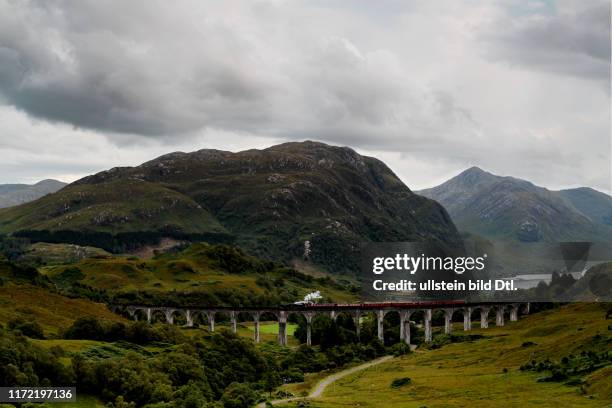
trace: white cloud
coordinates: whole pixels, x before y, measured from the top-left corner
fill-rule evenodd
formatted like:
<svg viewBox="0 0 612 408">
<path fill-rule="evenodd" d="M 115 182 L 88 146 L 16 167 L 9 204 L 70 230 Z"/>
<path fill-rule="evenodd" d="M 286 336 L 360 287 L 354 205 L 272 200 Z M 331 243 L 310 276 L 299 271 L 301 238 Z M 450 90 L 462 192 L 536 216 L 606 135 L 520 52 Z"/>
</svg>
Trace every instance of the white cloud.
<svg viewBox="0 0 612 408">
<path fill-rule="evenodd" d="M 205 148 L 234 151 L 256 148 L 263 144 L 270 145 L 280 143 L 280 139 L 269 138 L 261 135 L 235 133 L 217 129 L 204 129 L 185 138 L 157 140 L 135 135 L 129 135 L 129 143 L 118 145 L 99 132 L 77 129 L 68 125 L 54 124 L 30 118 L 24 113 L 8 107 L 0 107 L 0 125 L 2 132 L 0 147 L 0 182 L 20 182 L 33 183 L 45 178 L 53 178 L 68 182 L 72 182 L 81 177 L 113 167 L 138 165 L 160 155 L 176 151 L 190 151 Z"/>
</svg>

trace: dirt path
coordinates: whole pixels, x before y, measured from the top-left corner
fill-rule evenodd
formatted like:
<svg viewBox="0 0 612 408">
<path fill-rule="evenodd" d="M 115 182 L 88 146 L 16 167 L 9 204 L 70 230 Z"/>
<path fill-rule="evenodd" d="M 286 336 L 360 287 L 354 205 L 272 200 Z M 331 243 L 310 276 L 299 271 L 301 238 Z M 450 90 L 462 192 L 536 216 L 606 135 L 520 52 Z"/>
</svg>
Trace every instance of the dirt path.
<svg viewBox="0 0 612 408">
<path fill-rule="evenodd" d="M 274 405 L 278 405 L 294 401 L 300 400 L 320 397 L 326 388 L 328 386 L 334 382 L 344 377 L 359 371 L 384 362 L 390 360 L 393 356 L 385 356 L 380 358 L 379 358 L 360 365 L 343 370 L 324 378 L 316 384 L 314 388 L 307 397 L 295 397 L 270 401 Z M 258 404 L 256 408 L 265 408 L 266 404 L 267 403 L 263 402 Z"/>
</svg>

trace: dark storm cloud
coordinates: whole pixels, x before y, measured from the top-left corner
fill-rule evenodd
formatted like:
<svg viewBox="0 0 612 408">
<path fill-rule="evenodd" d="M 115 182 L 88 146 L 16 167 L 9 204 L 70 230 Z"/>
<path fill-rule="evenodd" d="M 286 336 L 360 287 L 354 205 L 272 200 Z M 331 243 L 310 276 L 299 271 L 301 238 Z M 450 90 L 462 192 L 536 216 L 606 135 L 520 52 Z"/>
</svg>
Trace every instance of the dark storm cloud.
<svg viewBox="0 0 612 408">
<path fill-rule="evenodd" d="M 419 99 L 437 98 L 412 82 L 395 55 L 383 49 L 363 54 L 348 38 L 323 33 L 319 35 L 292 24 L 300 21 L 299 6 L 294 9 L 271 2 L 241 3 L 236 17 L 233 3 L 226 9 L 219 3 L 199 10 L 197 1 L 173 6 L 162 2 L 114 2 L 103 7 L 97 1 L 13 2 L 3 1 L 0 17 L 0 92 L 9 103 L 36 117 L 116 134 L 137 134 L 160 137 L 192 132 L 208 127 L 294 137 L 307 131 L 313 139 L 341 130 L 370 134 L 373 126 L 403 126 L 408 119 L 425 124 L 438 116 Z"/>
<path fill-rule="evenodd" d="M 0 18 L 0 91 L 9 103 L 37 117 L 64 122 L 81 127 L 121 133 L 156 135 L 186 132 L 208 126 L 222 125 L 230 122 L 239 127 L 254 120 L 265 120 L 266 95 L 263 91 L 265 78 L 258 76 L 257 67 L 248 67 L 250 55 L 249 44 L 222 24 L 204 19 L 181 26 L 189 9 L 176 9 L 153 2 L 117 2 L 101 7 L 99 3 L 90 1 L 59 2 L 2 2 Z"/>
</svg>

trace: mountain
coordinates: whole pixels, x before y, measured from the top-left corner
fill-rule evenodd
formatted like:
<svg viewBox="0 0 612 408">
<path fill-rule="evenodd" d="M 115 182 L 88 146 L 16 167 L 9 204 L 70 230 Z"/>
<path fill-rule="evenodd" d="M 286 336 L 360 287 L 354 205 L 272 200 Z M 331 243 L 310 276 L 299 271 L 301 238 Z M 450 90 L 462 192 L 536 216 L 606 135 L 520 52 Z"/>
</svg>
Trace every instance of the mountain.
<svg viewBox="0 0 612 408">
<path fill-rule="evenodd" d="M 32 185 L 24 184 L 4 184 L 0 185 L 0 208 L 10 207 L 26 203 L 37 199 L 48 194 L 56 192 L 68 184 L 52 179 L 47 179 Z"/>
<path fill-rule="evenodd" d="M 436 202 L 415 194 L 382 162 L 374 158 L 362 156 L 348 147 L 337 147 L 314 142 L 280 144 L 263 150 L 249 150 L 236 153 L 216 150 L 202 150 L 191 153 L 170 153 L 136 167 L 116 168 L 86 177 L 66 187 L 57 193 L 18 207 L 0 210 L 0 232 L 30 237 L 34 240 L 96 246 L 117 252 L 127 245 L 168 237 L 215 242 L 233 241 L 254 255 L 281 260 L 304 256 L 332 271 L 357 271 L 360 243 L 364 241 L 433 241 L 447 248 L 462 247 L 461 239 L 447 212 Z"/>
<path fill-rule="evenodd" d="M 471 232 L 495 240 L 502 239 L 521 242 L 599 241 L 612 241 L 612 197 L 588 188 L 583 188 L 559 191 L 551 191 L 521 179 L 497 176 L 476 167 L 472 167 L 437 187 L 416 192 L 437 201 L 445 207 L 460 230 Z"/>
<path fill-rule="evenodd" d="M 569 189 L 559 191 L 560 195 L 571 203 L 575 208 L 595 222 L 612 227 L 612 197 L 608 195 L 592 189 L 584 187 L 582 188 Z"/>
</svg>

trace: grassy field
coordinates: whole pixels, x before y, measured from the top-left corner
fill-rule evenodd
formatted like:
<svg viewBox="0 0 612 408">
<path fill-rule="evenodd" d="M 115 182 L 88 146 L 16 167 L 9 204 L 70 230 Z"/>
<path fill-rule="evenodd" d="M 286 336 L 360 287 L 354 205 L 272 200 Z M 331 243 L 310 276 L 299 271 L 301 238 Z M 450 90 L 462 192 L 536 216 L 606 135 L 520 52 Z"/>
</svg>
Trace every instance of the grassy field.
<svg viewBox="0 0 612 408">
<path fill-rule="evenodd" d="M 101 249 L 93 247 L 87 247 L 69 244 L 57 244 L 40 242 L 29 245 L 28 249 L 24 255 L 22 260 L 27 263 L 57 264 L 76 262 L 86 258 L 112 258 L 111 254 Z"/>
<path fill-rule="evenodd" d="M 69 327 L 76 318 L 90 316 L 113 321 L 126 321 L 122 317 L 111 312 L 106 305 L 83 299 L 73 299 L 54 293 L 42 288 L 30 285 L 18 285 L 8 284 L 0 288 L 0 324 L 6 325 L 10 320 L 21 317 L 27 319 L 34 318 L 42 327 L 47 335 L 55 335 L 62 329 Z"/>
<path fill-rule="evenodd" d="M 77 390 L 77 402 L 54 403 L 51 405 L 55 408 L 101 408 L 105 407 L 104 403 L 94 397 L 86 395 L 79 395 Z"/>
<path fill-rule="evenodd" d="M 143 259 L 132 256 L 120 256 L 92 259 L 85 259 L 74 263 L 62 265 L 52 265 L 41 268 L 41 272 L 47 275 L 60 287 L 67 287 L 75 282 L 92 287 L 114 292 L 146 291 L 152 293 L 167 293 L 171 291 L 191 291 L 209 293 L 224 291 L 239 291 L 253 295 L 260 295 L 269 291 L 282 289 L 282 293 L 289 294 L 296 300 L 315 290 L 320 290 L 325 296 L 338 302 L 346 302 L 354 300 L 356 295 L 328 282 L 311 280 L 310 282 L 288 275 L 283 268 L 278 267 L 264 273 L 255 269 L 260 260 L 244 255 L 235 255 L 236 262 L 244 262 L 244 268 L 237 271 L 228 272 L 227 267 L 219 263 L 217 254 L 214 247 L 202 243 L 193 245 L 179 254 L 165 254 L 152 259 Z"/>
<path fill-rule="evenodd" d="M 540 361 L 547 359 L 557 361 L 572 353 L 576 356 L 582 350 L 593 348 L 594 336 L 598 335 L 604 336 L 603 346 L 599 346 L 599 351 L 612 348 L 609 338 L 610 320 L 605 320 L 606 306 L 595 304 L 573 304 L 559 309 L 538 313 L 506 326 L 484 330 L 474 329 L 473 333 L 487 335 L 483 339 L 467 342 L 450 344 L 435 350 L 422 350 L 346 377 L 331 385 L 320 399 L 310 402 L 309 408 L 362 407 L 408 408 L 465 407 L 501 408 L 514 407 L 612 407 L 612 367 L 607 367 L 594 372 L 587 376 L 582 386 L 572 386 L 554 382 L 537 382 L 546 374 L 519 370 L 520 366 L 534 359 Z M 408 376 L 412 383 L 396 389 L 391 387 L 392 380 Z"/>
<path fill-rule="evenodd" d="M 588 374 L 581 385 L 567 385 L 555 382 L 537 382 L 547 374 L 519 370 L 520 366 L 533 360 L 540 361 L 547 359 L 556 362 L 571 354 L 577 355 L 584 350 L 611 350 L 610 321 L 605 319 L 608 304 L 573 304 L 564 307 L 527 316 L 504 327 L 482 330 L 475 327 L 471 334 L 483 334 L 482 339 L 445 345 L 436 350 L 423 348 L 414 353 L 346 377 L 331 385 L 320 399 L 310 402 L 309 408 L 356 407 L 420 408 L 463 407 L 608 407 L 612 406 L 612 366 Z M 80 316 L 95 316 L 102 319 L 126 321 L 121 317 L 112 313 L 103 305 L 80 299 L 71 299 L 34 286 L 10 284 L 0 288 L 0 323 L 4 324 L 12 318 L 33 316 L 43 327 L 47 336 L 54 336 Z M 48 339 L 32 341 L 46 348 L 59 346 L 67 352 L 66 365 L 72 353 L 78 353 L 105 358 L 121 355 L 131 350 L 120 344 L 85 340 Z M 274 322 L 261 322 L 261 347 L 276 347 L 278 324 Z M 296 395 L 304 394 L 327 374 L 307 374 L 305 383 L 286 385 L 285 389 Z M 238 323 L 238 335 L 253 338 L 253 322 Z M 82 395 L 75 406 L 90 407 L 100 406 L 96 400 Z M 409 377 L 412 383 L 396 389 L 390 387 L 394 379 Z M 183 328 L 182 332 L 188 335 L 206 334 L 206 326 L 192 329 Z M 296 325 L 288 324 L 289 346 L 296 346 L 297 342 L 293 336 Z M 216 330 L 231 330 L 227 322 L 216 325 Z M 461 324 L 455 324 L 455 332 L 461 334 Z M 160 351 L 147 347 L 144 351 L 154 353 Z"/>
<path fill-rule="evenodd" d="M 271 342 L 276 343 L 278 339 L 278 322 L 260 322 L 260 342 L 263 343 Z M 242 337 L 253 339 L 254 337 L 254 326 L 253 322 L 248 321 L 246 322 L 241 322 L 237 324 L 237 334 Z M 299 343 L 293 335 L 297 326 L 296 324 L 287 323 L 288 345 L 291 347 L 299 345 Z M 208 328 L 204 326 L 201 326 L 197 328 L 183 328 L 183 332 L 189 336 L 197 336 L 208 333 Z M 231 326 L 227 323 L 215 324 L 215 331 L 222 330 L 231 330 Z"/>
<path fill-rule="evenodd" d="M 269 342 L 271 341 L 276 343 L 278 338 L 278 322 L 260 322 L 260 341 L 265 342 Z M 287 325 L 287 345 L 290 347 L 298 346 L 299 342 L 293 335 L 298 325 L 289 323 Z M 253 338 L 254 332 L 254 325 L 248 321 L 246 324 L 248 331 L 247 337 Z"/>
<path fill-rule="evenodd" d="M 445 345 L 436 350 L 423 348 L 412 354 L 348 376 L 331 385 L 320 399 L 310 402 L 309 408 L 358 407 L 416 408 L 421 407 L 504 407 L 612 407 L 612 365 L 587 374 L 582 384 L 568 385 L 558 382 L 537 382 L 547 374 L 519 370 L 520 366 L 535 360 L 539 362 L 549 359 L 555 363 L 571 354 L 578 355 L 585 350 L 611 350 L 611 320 L 606 320 L 606 312 L 610 304 L 574 304 L 524 317 L 506 326 L 480 330 L 475 322 L 472 334 L 482 334 L 482 339 Z M 43 327 L 48 340 L 32 340 L 45 348 L 59 346 L 67 352 L 66 364 L 72 353 L 81 353 L 102 358 L 117 356 L 132 350 L 122 344 L 80 340 L 63 340 L 54 338 L 78 317 L 91 316 L 106 320 L 127 321 L 121 316 L 111 313 L 105 305 L 82 299 L 72 299 L 41 287 L 7 281 L 0 288 L 0 325 L 16 317 L 33 318 Z M 171 285 L 176 277 L 189 277 L 195 280 L 217 273 L 228 280 L 244 278 L 254 279 L 247 285 L 255 285 L 254 276 L 228 273 L 206 269 L 194 259 L 178 260 L 168 256 L 148 261 L 125 258 L 97 259 L 94 269 L 81 268 L 85 279 L 97 279 L 97 275 L 124 273 L 126 280 L 145 281 L 152 276 Z M 277 322 L 261 322 L 261 348 L 276 347 L 278 327 Z M 306 383 L 286 386 L 293 394 L 301 394 L 312 388 L 324 374 L 306 375 Z M 253 322 L 243 322 L 238 325 L 238 335 L 253 338 Z M 399 388 L 390 388 L 395 379 L 409 377 L 412 382 Z M 76 406 L 98 406 L 96 400 L 83 396 Z M 289 346 L 297 346 L 294 336 L 295 325 L 289 324 L 288 329 Z M 206 327 L 180 330 L 189 336 L 207 332 Z M 136 268 L 101 268 L 106 261 Z M 228 322 L 219 322 L 216 330 L 229 329 Z M 461 324 L 455 324 L 455 333 L 461 333 Z M 146 347 L 144 354 L 160 351 Z"/>
<path fill-rule="evenodd" d="M 274 322 L 261 322 L 260 325 L 260 334 L 278 334 L 278 323 Z M 294 333 L 297 326 L 296 324 L 288 323 L 286 328 L 288 336 L 293 336 Z M 254 333 L 254 325 L 251 324 L 247 327 Z"/>
<path fill-rule="evenodd" d="M 327 370 L 316 373 L 308 373 L 304 375 L 304 382 L 298 383 L 291 383 L 283 385 L 281 389 L 290 393 L 296 396 L 306 396 L 312 388 L 314 388 L 316 384 L 324 378 L 332 374 L 334 372 L 331 370 Z"/>
<path fill-rule="evenodd" d="M 42 340 L 34 339 L 30 339 L 30 341 L 45 348 L 50 348 L 60 346 L 66 353 L 77 353 L 96 347 L 106 344 L 105 342 L 92 340 L 78 340 L 56 339 L 48 339 Z"/>
<path fill-rule="evenodd" d="M 106 405 L 102 402 L 96 398 L 88 395 L 79 395 L 77 390 L 76 402 L 56 402 L 43 405 L 46 407 L 51 406 L 54 408 L 104 408 Z M 0 408 L 14 408 L 14 405 L 10 404 L 0 404 Z"/>
</svg>

